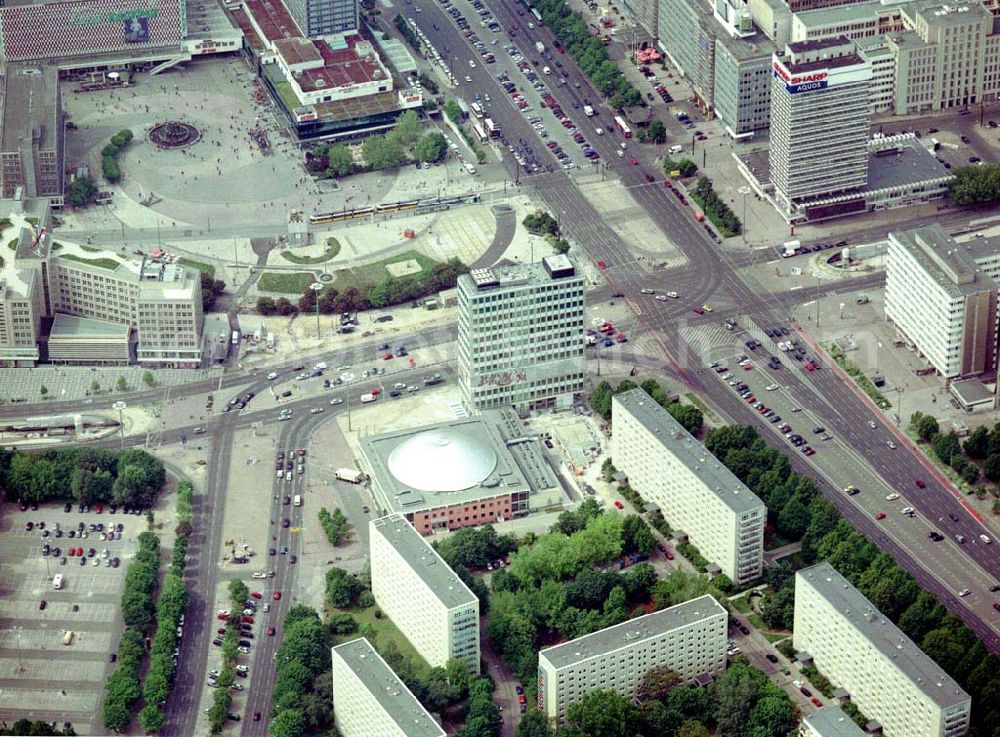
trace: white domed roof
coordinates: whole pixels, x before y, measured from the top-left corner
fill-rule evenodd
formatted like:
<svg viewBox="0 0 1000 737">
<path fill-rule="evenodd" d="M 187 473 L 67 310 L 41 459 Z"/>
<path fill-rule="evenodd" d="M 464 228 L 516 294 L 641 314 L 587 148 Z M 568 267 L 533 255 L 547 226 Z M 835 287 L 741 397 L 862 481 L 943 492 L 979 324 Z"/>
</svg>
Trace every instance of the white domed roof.
<svg viewBox="0 0 1000 737">
<path fill-rule="evenodd" d="M 393 449 L 388 458 L 388 468 L 399 483 L 421 491 L 448 492 L 461 491 L 478 485 L 494 472 L 497 465 L 497 455 L 490 446 L 474 436 L 459 433 L 450 429 L 436 429 L 422 432 L 409 438 Z"/>
</svg>

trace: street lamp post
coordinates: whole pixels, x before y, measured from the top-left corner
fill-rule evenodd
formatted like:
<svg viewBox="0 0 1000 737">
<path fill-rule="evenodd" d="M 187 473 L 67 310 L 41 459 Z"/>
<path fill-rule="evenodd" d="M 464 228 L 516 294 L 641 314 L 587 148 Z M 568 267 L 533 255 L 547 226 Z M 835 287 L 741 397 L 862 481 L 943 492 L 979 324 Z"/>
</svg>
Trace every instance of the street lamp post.
<svg viewBox="0 0 1000 737">
<path fill-rule="evenodd" d="M 309 289 L 313 291 L 315 304 L 317 332 L 317 339 L 320 339 L 319 305 L 319 293 L 323 286 L 320 282 L 314 282 L 309 285 Z"/>
<path fill-rule="evenodd" d="M 124 439 L 123 410 L 127 408 L 127 402 L 120 400 L 114 403 L 112 408 L 118 411 L 119 417 L 120 441 L 120 449 L 123 449 Z"/>
<path fill-rule="evenodd" d="M 748 186 L 740 186 L 737 192 L 742 195 L 743 200 L 742 207 L 742 240 L 745 245 L 746 243 L 746 230 L 747 228 L 746 213 L 747 195 L 749 195 L 751 191 Z"/>
</svg>

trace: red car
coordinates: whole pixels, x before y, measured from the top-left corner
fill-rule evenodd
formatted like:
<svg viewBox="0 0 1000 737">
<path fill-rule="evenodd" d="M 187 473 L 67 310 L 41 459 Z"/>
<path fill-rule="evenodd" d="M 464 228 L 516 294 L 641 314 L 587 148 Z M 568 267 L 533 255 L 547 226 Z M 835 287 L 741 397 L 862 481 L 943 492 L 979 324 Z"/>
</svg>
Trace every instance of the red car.
<svg viewBox="0 0 1000 737">
<path fill-rule="evenodd" d="M 524 704 L 526 703 L 526 695 L 522 693 L 518 697 L 519 703 Z"/>
<path fill-rule="evenodd" d="M 71 557 L 75 557 L 76 553 L 75 548 L 70 547 L 69 549 L 68 547 L 68 556 Z"/>
<path fill-rule="evenodd" d="M 219 635 L 225 635 L 226 631 L 227 631 L 226 628 L 219 628 L 218 627 L 217 632 Z"/>
<path fill-rule="evenodd" d="M 267 630 L 267 635 L 270 636 L 274 636 L 276 631 L 274 627 L 269 627 Z"/>
<path fill-rule="evenodd" d="M 225 613 L 221 613 L 217 615 L 217 619 L 221 621 L 228 622 L 229 620 L 229 615 Z"/>
<path fill-rule="evenodd" d="M 614 500 L 614 506 L 619 510 L 623 509 L 623 504 L 618 500 Z"/>
<path fill-rule="evenodd" d="M 630 157 L 629 160 L 632 166 L 638 166 L 639 162 L 634 157 Z"/>
<path fill-rule="evenodd" d="M 815 455 L 815 450 L 808 446 L 803 447 L 803 452 L 806 456 L 810 456 Z"/>
<path fill-rule="evenodd" d="M 254 599 L 262 599 L 262 594 L 259 592 L 255 591 L 250 594 Z"/>
<path fill-rule="evenodd" d="M 381 391 L 382 390 L 378 388 L 374 388 L 368 393 L 370 393 L 374 396 L 376 396 L 380 395 Z"/>
<path fill-rule="evenodd" d="M 805 363 L 804 365 L 805 369 L 809 372 L 813 372 L 815 369 L 814 365 L 811 363 Z"/>
<path fill-rule="evenodd" d="M 748 371 L 753 369 L 755 365 L 751 363 L 747 363 L 742 366 L 744 370 Z"/>
<path fill-rule="evenodd" d="M 875 516 L 876 521 L 877 520 L 881 520 L 885 518 L 887 515 L 883 512 L 878 512 Z"/>
<path fill-rule="evenodd" d="M 253 624 L 254 620 L 253 616 L 247 615 L 242 615 L 239 620 L 243 623 Z M 228 620 L 228 616 L 226 619 Z"/>
<path fill-rule="evenodd" d="M 100 515 L 103 511 L 103 504 L 97 504 L 96 507 L 96 513 Z"/>
<path fill-rule="evenodd" d="M 670 180 L 664 180 L 663 184 L 665 188 L 672 189 L 673 186 Z"/>
<path fill-rule="evenodd" d="M 704 315 L 705 313 L 704 309 L 700 307 L 696 307 L 692 309 L 694 313 L 700 315 Z"/>
<path fill-rule="evenodd" d="M 926 486 L 925 482 L 920 479 L 916 479 L 915 483 L 918 488 L 922 489 L 926 488 Z"/>
<path fill-rule="evenodd" d="M 276 601 L 281 599 L 281 592 L 277 590 L 273 592 L 272 597 Z"/>
<path fill-rule="evenodd" d="M 76 550 L 76 555 L 77 557 L 81 557 L 84 555 L 84 551 L 82 547 L 77 547 Z"/>
<path fill-rule="evenodd" d="M 672 552 L 669 548 L 666 548 L 664 552 L 665 555 L 668 560 L 674 560 L 674 556 Z"/>
<path fill-rule="evenodd" d="M 391 360 L 393 359 L 393 355 L 394 354 L 388 353 L 383 356 L 383 360 L 386 361 Z"/>
<path fill-rule="evenodd" d="M 298 448 L 297 453 L 299 456 L 305 456 L 306 454 L 306 450 L 304 449 L 299 449 Z"/>
<path fill-rule="evenodd" d="M 823 704 L 822 703 L 818 698 L 812 696 L 811 700 L 812 704 L 817 707 L 822 708 Z"/>
</svg>

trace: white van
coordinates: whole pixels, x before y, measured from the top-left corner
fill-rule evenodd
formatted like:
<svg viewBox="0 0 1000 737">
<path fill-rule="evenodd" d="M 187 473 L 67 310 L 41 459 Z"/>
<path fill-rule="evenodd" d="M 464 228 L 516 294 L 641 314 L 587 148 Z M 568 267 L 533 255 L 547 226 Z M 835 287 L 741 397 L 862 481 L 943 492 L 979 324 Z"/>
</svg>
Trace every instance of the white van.
<svg viewBox="0 0 1000 737">
<path fill-rule="evenodd" d="M 302 504 L 301 495 L 296 495 L 294 496 L 293 501 L 294 506 L 298 507 L 302 506 Z"/>
<path fill-rule="evenodd" d="M 52 583 L 53 589 L 57 590 L 61 590 L 63 583 L 63 574 L 56 574 L 53 579 Z"/>
<path fill-rule="evenodd" d="M 68 646 L 72 644 L 74 637 L 74 632 L 69 630 L 64 632 L 63 641 L 64 646 Z"/>
<path fill-rule="evenodd" d="M 675 144 L 669 148 L 669 154 L 677 154 L 683 151 L 683 146 L 679 145 L 680 144 Z"/>
<path fill-rule="evenodd" d="M 370 403 L 376 401 L 377 395 L 370 393 L 366 393 L 361 396 L 360 401 L 363 403 Z"/>
</svg>

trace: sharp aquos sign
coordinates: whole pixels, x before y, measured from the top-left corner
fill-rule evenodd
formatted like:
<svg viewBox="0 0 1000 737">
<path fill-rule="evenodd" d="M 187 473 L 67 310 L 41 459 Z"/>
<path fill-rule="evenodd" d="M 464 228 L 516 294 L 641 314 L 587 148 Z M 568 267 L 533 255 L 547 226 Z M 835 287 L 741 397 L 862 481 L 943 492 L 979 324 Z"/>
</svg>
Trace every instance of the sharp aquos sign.
<svg viewBox="0 0 1000 737">
<path fill-rule="evenodd" d="M 783 80 L 787 91 L 792 94 L 826 88 L 829 80 L 829 74 L 827 70 L 817 70 L 806 74 L 792 75 L 779 61 L 773 61 L 774 76 Z"/>
</svg>

